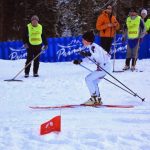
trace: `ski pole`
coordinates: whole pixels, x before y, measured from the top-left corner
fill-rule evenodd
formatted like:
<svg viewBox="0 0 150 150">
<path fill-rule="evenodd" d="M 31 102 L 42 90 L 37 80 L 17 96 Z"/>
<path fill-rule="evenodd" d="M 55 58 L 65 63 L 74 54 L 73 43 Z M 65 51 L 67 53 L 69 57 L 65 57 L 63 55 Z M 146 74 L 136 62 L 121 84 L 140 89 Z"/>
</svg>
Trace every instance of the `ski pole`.
<svg viewBox="0 0 150 150">
<path fill-rule="evenodd" d="M 84 68 L 90 72 L 94 72 L 93 71 L 81 64 L 79 64 L 80 66 Z"/>
<path fill-rule="evenodd" d="M 104 79 L 117 87 L 130 94 L 133 96 L 134 96 L 134 94 L 130 92 L 118 85 L 114 83 L 106 78 L 104 78 Z M 93 71 L 86 67 L 81 64 L 80 65 L 80 66 L 91 72 L 93 72 Z"/>
<path fill-rule="evenodd" d="M 134 94 L 134 96 L 136 96 L 142 100 L 142 103 L 145 99 L 146 98 L 141 98 L 138 94 L 133 91 L 120 81 L 112 75 L 110 73 L 100 66 L 99 65 L 100 69 L 102 69 L 104 71 L 113 78 L 126 88 Z M 88 57 L 87 58 L 95 64 L 98 65 L 97 63 Z"/>
<path fill-rule="evenodd" d="M 113 62 L 113 72 L 115 72 L 115 59 L 116 55 L 115 57 L 116 51 L 116 35 L 115 33 L 114 40 L 114 49 Z"/>
<path fill-rule="evenodd" d="M 23 70 L 29 66 L 32 62 L 33 61 L 43 53 L 46 49 L 45 50 L 41 50 L 30 62 L 26 65 L 24 66 L 26 67 L 22 68 L 12 79 L 3 80 L 6 81 L 23 81 L 21 80 L 16 80 L 16 78 Z"/>
</svg>

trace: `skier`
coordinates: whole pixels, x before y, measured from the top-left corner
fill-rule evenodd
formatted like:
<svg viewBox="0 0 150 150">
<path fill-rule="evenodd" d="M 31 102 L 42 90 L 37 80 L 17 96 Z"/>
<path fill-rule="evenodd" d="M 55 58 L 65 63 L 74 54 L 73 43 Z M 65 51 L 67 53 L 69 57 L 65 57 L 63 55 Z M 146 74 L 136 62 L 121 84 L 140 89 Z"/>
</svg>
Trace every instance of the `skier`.
<svg viewBox="0 0 150 150">
<path fill-rule="evenodd" d="M 94 43 L 95 36 L 94 36 L 93 32 L 89 31 L 91 32 L 85 32 L 87 33 L 83 34 L 82 39 L 83 45 L 89 49 L 89 51 L 81 51 L 80 54 L 85 57 L 87 57 L 93 62 L 97 65 L 97 69 L 88 75 L 86 76 L 85 80 L 91 96 L 88 101 L 87 101 L 83 104 L 88 105 L 93 105 L 102 104 L 101 97 L 100 98 L 100 93 L 98 85 L 99 81 L 103 79 L 106 74 L 105 70 L 108 72 L 110 72 L 111 68 L 110 61 L 110 55 L 101 47 L 98 44 Z M 83 61 L 81 60 L 74 60 L 73 63 L 77 65 L 78 65 Z M 101 69 L 102 68 L 104 69 Z"/>
</svg>

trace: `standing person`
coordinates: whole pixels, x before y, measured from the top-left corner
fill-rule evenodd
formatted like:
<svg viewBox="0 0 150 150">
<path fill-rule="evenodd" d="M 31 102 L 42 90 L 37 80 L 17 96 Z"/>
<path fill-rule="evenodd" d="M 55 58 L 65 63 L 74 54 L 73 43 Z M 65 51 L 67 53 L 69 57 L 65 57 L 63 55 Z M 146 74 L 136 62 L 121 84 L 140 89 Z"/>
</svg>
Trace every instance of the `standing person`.
<svg viewBox="0 0 150 150">
<path fill-rule="evenodd" d="M 147 19 L 147 10 L 143 9 L 142 8 L 141 15 L 141 19 L 143 20 L 144 24 L 146 23 Z M 146 26 L 144 26 L 145 28 L 144 29 L 145 34 L 146 32 Z"/>
<path fill-rule="evenodd" d="M 110 55 L 101 47 L 95 43 L 93 43 L 94 41 L 95 36 L 94 36 L 93 32 L 86 32 L 82 37 L 82 41 L 85 47 L 86 47 L 90 50 L 88 52 L 86 51 L 81 51 L 80 54 L 85 57 L 90 57 L 90 59 L 96 63 L 97 67 L 97 69 L 88 75 L 86 76 L 85 81 L 86 79 L 86 84 L 89 90 L 91 96 L 88 101 L 87 101 L 83 104 L 87 105 L 102 104 L 101 97 L 100 98 L 100 93 L 98 85 L 99 81 L 103 79 L 106 74 L 106 72 L 99 67 L 101 67 L 107 71 L 108 72 L 110 72 L 111 67 L 110 62 Z M 74 60 L 73 63 L 77 65 L 81 63 L 83 61 L 79 60 Z"/>
<path fill-rule="evenodd" d="M 146 31 L 149 35 L 150 33 L 150 16 L 145 23 L 146 29 Z"/>
<path fill-rule="evenodd" d="M 147 10 L 146 9 L 142 9 L 141 14 L 141 16 L 145 24 L 146 29 L 146 33 L 150 33 L 150 20 L 147 16 Z"/>
<path fill-rule="evenodd" d="M 111 5 L 108 5 L 104 11 L 99 16 L 96 23 L 96 28 L 99 32 L 100 30 L 101 47 L 107 51 L 109 54 L 111 46 L 112 45 L 113 37 L 115 36 L 116 30 L 118 30 L 120 26 L 116 18 L 113 14 L 113 9 Z"/>
<path fill-rule="evenodd" d="M 138 51 L 140 42 L 140 38 L 143 38 L 144 34 L 144 30 L 145 28 L 144 23 L 140 16 L 138 15 L 137 10 L 136 8 L 131 8 L 129 13 L 129 17 L 127 17 L 126 24 L 124 28 L 125 32 L 125 34 L 123 36 L 123 41 L 127 35 L 128 42 L 127 40 L 127 52 L 126 56 L 125 67 L 124 66 L 123 70 L 127 70 L 130 69 L 130 62 L 131 58 L 132 60 L 131 70 L 134 71 L 135 69 L 135 67 L 138 55 Z"/>
<path fill-rule="evenodd" d="M 39 20 L 38 16 L 34 15 L 31 19 L 31 23 L 28 24 L 25 30 L 25 31 L 24 35 L 23 40 L 25 44 L 24 45 L 27 50 L 27 59 L 25 65 L 26 66 L 27 64 L 27 67 L 25 67 L 25 78 L 29 77 L 29 75 L 31 64 L 28 64 L 34 59 L 34 61 L 33 68 L 33 75 L 34 77 L 38 77 L 39 61 L 40 56 L 35 59 L 33 58 L 35 58 L 38 54 L 40 54 L 41 50 L 42 49 L 44 50 L 48 48 L 46 39 L 43 32 L 43 28 L 41 24 L 37 23 L 39 22 Z M 43 47 L 42 47 L 42 43 L 44 44 Z"/>
<path fill-rule="evenodd" d="M 146 29 L 146 31 L 149 35 L 150 33 L 150 16 L 145 23 Z"/>
</svg>

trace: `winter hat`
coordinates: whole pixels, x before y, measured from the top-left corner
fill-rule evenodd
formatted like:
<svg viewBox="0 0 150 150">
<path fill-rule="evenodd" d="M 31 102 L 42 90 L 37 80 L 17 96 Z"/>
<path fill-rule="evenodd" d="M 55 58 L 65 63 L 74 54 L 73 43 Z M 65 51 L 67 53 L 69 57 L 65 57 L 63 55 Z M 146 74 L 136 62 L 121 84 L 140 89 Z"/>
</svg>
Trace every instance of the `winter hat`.
<svg viewBox="0 0 150 150">
<path fill-rule="evenodd" d="M 39 17 L 37 15 L 33 15 L 31 18 L 31 22 L 32 21 L 34 20 L 39 21 Z"/>
<path fill-rule="evenodd" d="M 146 9 L 142 9 L 141 14 L 143 14 L 147 15 L 147 10 Z"/>
<path fill-rule="evenodd" d="M 82 37 L 83 39 L 89 42 L 92 42 L 93 43 L 95 39 L 94 33 L 91 31 L 87 31 L 89 32 L 84 33 Z"/>
</svg>

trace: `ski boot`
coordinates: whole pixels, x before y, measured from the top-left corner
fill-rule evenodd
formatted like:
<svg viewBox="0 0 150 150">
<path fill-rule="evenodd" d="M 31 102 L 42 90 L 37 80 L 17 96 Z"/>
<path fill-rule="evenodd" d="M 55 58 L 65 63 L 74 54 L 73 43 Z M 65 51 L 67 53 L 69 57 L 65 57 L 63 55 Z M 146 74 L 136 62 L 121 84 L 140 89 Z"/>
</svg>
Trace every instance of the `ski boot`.
<svg viewBox="0 0 150 150">
<path fill-rule="evenodd" d="M 95 99 L 95 105 L 102 105 L 103 104 L 101 100 L 101 97 L 97 96 Z"/>
<path fill-rule="evenodd" d="M 89 100 L 82 104 L 87 105 L 101 105 L 102 103 L 101 98 L 96 96 L 91 96 Z"/>
</svg>

